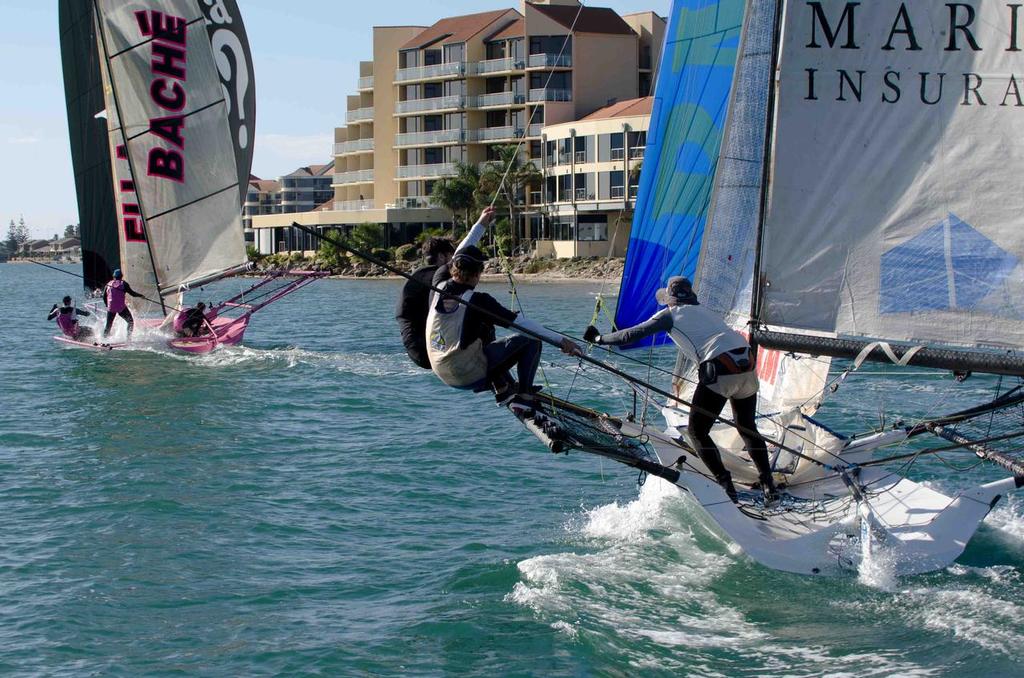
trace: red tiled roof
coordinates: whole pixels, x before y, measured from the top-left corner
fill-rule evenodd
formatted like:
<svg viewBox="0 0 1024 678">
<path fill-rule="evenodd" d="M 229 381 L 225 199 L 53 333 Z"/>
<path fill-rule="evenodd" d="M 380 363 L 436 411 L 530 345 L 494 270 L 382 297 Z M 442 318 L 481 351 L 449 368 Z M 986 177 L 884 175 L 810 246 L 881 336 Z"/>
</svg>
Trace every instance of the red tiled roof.
<svg viewBox="0 0 1024 678">
<path fill-rule="evenodd" d="M 498 32 L 485 39 L 488 41 L 494 41 L 512 38 L 521 38 L 525 37 L 525 20 L 520 15 L 517 19 L 498 31 Z"/>
<path fill-rule="evenodd" d="M 635 35 L 632 29 L 614 10 L 607 8 L 583 7 L 582 12 L 578 6 L 556 5 L 541 5 L 529 3 L 531 7 L 568 29 L 572 28 L 575 19 L 575 31 L 583 33 Z M 577 21 L 577 12 L 579 16 Z"/>
<path fill-rule="evenodd" d="M 272 192 L 280 190 L 280 185 L 278 181 L 274 180 L 267 180 L 257 179 L 248 183 L 261 192 Z"/>
<path fill-rule="evenodd" d="M 504 15 L 513 11 L 506 9 L 447 18 L 441 20 L 420 33 L 400 48 L 404 50 L 413 49 L 420 49 L 436 43 L 447 44 L 465 42 L 485 29 Z"/>
<path fill-rule="evenodd" d="M 632 99 L 621 101 L 599 109 L 580 119 L 583 121 L 647 115 L 652 114 L 653 102 L 653 97 L 644 97 L 642 98 Z"/>
<path fill-rule="evenodd" d="M 322 176 L 332 171 L 334 166 L 334 161 L 328 162 L 330 163 L 319 165 L 312 165 L 307 168 L 313 176 Z"/>
</svg>

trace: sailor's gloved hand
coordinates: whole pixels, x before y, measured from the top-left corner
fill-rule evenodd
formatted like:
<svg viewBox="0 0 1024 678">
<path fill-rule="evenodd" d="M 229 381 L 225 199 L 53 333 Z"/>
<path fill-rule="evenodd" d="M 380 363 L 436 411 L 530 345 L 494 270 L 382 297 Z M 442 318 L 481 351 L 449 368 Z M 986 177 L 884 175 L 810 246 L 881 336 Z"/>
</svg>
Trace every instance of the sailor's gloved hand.
<svg viewBox="0 0 1024 678">
<path fill-rule="evenodd" d="M 562 352 L 568 355 L 582 355 L 583 353 L 581 348 L 573 341 L 567 338 L 563 338 L 561 342 L 561 348 Z"/>
<path fill-rule="evenodd" d="M 58 308 L 58 304 L 54 303 L 50 310 L 52 311 L 57 309 Z"/>
<path fill-rule="evenodd" d="M 588 325 L 583 334 L 583 339 L 589 343 L 600 343 L 600 336 L 599 332 L 596 327 L 592 325 Z"/>
</svg>

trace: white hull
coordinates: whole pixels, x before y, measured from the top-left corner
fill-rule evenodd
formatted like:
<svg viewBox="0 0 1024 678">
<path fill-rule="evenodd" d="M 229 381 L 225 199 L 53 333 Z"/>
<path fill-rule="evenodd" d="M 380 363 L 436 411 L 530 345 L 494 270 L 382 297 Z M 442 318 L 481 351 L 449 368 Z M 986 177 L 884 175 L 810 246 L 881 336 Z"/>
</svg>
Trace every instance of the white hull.
<svg viewBox="0 0 1024 678">
<path fill-rule="evenodd" d="M 731 502 L 718 484 L 704 475 L 709 473 L 697 457 L 674 440 L 675 428 L 665 433 L 645 432 L 662 465 L 681 471 L 676 485 L 690 494 L 719 528 L 749 556 L 767 567 L 800 574 L 831 575 L 857 570 L 867 558 L 884 562 L 887 570 L 897 575 L 917 574 L 944 568 L 958 558 L 986 515 L 1004 495 L 1018 487 L 1013 477 L 979 486 L 952 498 L 879 467 L 862 468 L 854 481 L 864 491 L 859 501 L 840 476 L 814 464 L 793 474 L 780 506 L 765 508 L 753 492 L 747 493 L 754 467 L 747 457 L 723 451 L 723 460 L 733 474 L 741 494 L 739 507 Z M 848 463 L 866 459 L 872 450 L 895 441 L 902 433 L 881 433 L 847 445 L 837 454 Z M 622 433 L 629 436 L 642 433 L 637 425 L 623 422 Z"/>
</svg>

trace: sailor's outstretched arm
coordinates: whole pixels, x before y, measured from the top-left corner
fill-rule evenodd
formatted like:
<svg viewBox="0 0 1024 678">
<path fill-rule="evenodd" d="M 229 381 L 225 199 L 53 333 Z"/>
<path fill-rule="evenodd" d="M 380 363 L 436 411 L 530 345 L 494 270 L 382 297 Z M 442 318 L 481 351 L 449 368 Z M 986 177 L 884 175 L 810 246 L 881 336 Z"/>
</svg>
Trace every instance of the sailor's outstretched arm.
<svg viewBox="0 0 1024 678">
<path fill-rule="evenodd" d="M 469 232 L 456 248 L 456 252 L 460 251 L 467 247 L 477 245 L 482 238 L 486 230 L 487 225 L 493 220 L 495 212 L 494 208 L 489 208 L 484 209 L 476 223 L 472 227 Z"/>
<path fill-rule="evenodd" d="M 619 345 L 632 343 L 661 332 L 669 332 L 673 326 L 673 319 L 667 308 L 663 309 L 646 321 L 635 326 L 607 334 L 601 335 L 589 331 L 585 334 L 585 338 L 596 343 L 606 345 Z"/>
<path fill-rule="evenodd" d="M 141 298 L 143 295 L 134 291 L 126 281 L 124 284 L 124 289 L 126 293 L 133 297 Z"/>
<path fill-rule="evenodd" d="M 91 313 L 87 311 L 76 308 L 75 312 L 78 316 L 82 316 L 87 317 L 91 316 Z"/>
</svg>

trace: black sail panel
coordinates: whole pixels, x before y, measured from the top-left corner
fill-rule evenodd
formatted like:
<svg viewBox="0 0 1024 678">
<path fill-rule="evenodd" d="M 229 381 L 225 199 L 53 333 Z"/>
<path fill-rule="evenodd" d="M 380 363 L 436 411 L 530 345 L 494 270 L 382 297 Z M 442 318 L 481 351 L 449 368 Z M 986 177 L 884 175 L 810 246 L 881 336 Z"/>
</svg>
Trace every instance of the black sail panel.
<svg viewBox="0 0 1024 678">
<path fill-rule="evenodd" d="M 59 0 L 59 29 L 70 142 L 79 213 L 84 278 L 86 287 L 92 289 L 102 287 L 111 277 L 112 271 L 120 266 L 120 249 L 117 225 L 117 214 L 111 179 L 111 165 L 107 134 L 107 120 L 96 115 L 106 109 L 101 77 L 92 4 L 78 0 Z"/>
</svg>

